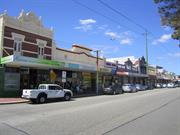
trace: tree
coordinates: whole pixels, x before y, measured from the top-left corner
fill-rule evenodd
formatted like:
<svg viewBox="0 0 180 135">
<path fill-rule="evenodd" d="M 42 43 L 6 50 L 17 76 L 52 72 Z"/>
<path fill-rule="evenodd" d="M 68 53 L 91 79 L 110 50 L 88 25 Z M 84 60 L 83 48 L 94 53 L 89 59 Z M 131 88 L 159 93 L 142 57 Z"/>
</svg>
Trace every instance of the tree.
<svg viewBox="0 0 180 135">
<path fill-rule="evenodd" d="M 180 40 L 180 0 L 154 0 L 155 3 L 158 4 L 158 11 L 160 14 L 161 19 L 161 23 L 162 25 L 171 27 L 174 31 L 172 35 L 172 38 L 178 40 Z"/>
</svg>

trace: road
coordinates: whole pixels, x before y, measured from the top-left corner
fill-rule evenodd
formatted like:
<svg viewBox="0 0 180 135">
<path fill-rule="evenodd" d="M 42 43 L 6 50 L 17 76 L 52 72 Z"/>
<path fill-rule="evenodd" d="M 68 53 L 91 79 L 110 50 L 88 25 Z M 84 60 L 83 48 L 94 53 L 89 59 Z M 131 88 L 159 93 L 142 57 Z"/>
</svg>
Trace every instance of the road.
<svg viewBox="0 0 180 135">
<path fill-rule="evenodd" d="M 73 99 L 72 101 L 66 102 L 56 102 L 44 104 L 28 104 L 30 103 L 7 105 L 0 105 L 0 135 L 102 135 L 100 134 L 109 135 L 180 135 L 180 88 L 176 88 L 170 89 L 164 88 L 166 89 L 158 89 L 145 91 L 134 93 L 127 93 L 120 95 L 106 95 Z"/>
</svg>

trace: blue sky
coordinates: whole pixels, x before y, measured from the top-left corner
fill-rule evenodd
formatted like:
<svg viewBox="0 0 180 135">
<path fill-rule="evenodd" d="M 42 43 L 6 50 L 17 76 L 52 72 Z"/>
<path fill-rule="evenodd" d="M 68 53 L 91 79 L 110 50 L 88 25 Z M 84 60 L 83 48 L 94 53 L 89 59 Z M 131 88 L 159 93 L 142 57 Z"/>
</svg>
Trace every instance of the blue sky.
<svg viewBox="0 0 180 135">
<path fill-rule="evenodd" d="M 101 54 L 107 58 L 127 56 L 132 56 L 139 57 L 143 55 L 145 56 L 145 39 L 143 35 L 144 31 L 132 23 L 105 7 L 96 0 L 76 0 L 108 17 L 119 23 L 115 23 L 85 8 L 78 5 L 71 0 L 25 0 L 0 0 L 0 10 L 1 14 L 4 10 L 7 10 L 7 13 L 12 16 L 18 16 L 22 8 L 26 12 L 33 11 L 39 16 L 41 16 L 45 27 L 54 27 L 54 38 L 59 47 L 67 49 L 71 48 L 72 43 L 76 43 L 84 45 L 95 50 L 98 49 L 102 50 Z M 149 34 L 148 38 L 149 56 L 149 62 L 150 64 L 163 66 L 166 70 L 174 72 L 177 74 L 180 74 L 180 48 L 178 48 L 178 42 L 170 38 L 170 35 L 173 31 L 169 28 L 162 27 L 160 23 L 160 18 L 157 10 L 157 6 L 153 2 L 153 0 L 103 0 L 107 3 L 124 14 L 126 15 L 137 23 L 142 25 L 148 29 L 154 35 Z"/>
</svg>

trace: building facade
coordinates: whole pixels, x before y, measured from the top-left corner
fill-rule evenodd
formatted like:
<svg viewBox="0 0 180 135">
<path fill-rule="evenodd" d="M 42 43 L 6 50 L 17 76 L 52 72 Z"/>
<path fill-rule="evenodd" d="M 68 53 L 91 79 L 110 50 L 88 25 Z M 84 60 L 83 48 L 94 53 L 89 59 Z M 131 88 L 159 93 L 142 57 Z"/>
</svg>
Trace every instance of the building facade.
<svg viewBox="0 0 180 135">
<path fill-rule="evenodd" d="M 17 18 L 12 17 L 5 13 L 0 16 L 0 62 L 1 66 L 0 71 L 1 76 L 0 79 L 0 95 L 6 95 L 13 94 L 20 95 L 22 89 L 29 88 L 35 88 L 41 83 L 56 83 L 60 84 L 64 87 L 72 88 L 75 85 L 82 84 L 87 91 L 93 90 L 95 91 L 96 72 L 99 71 L 99 83 L 102 84 L 103 76 L 102 78 L 102 73 L 106 73 L 111 72 L 109 69 L 104 67 L 105 59 L 94 56 L 91 54 L 92 50 L 83 46 L 75 44 L 73 45 L 71 50 L 67 50 L 59 48 L 53 40 L 53 30 L 48 28 L 44 27 L 40 18 L 38 18 L 33 12 L 25 13 L 23 10 Z"/>
<path fill-rule="evenodd" d="M 145 85 L 147 82 L 148 74 L 147 76 L 146 67 L 146 63 L 144 57 L 137 59 L 136 59 L 133 57 L 121 57 L 119 58 L 115 58 L 107 59 L 108 62 L 114 63 L 115 66 L 116 64 L 116 70 L 115 77 L 117 81 L 118 79 L 119 84 L 124 85 L 122 84 L 128 83 L 137 84 L 141 84 Z"/>
<path fill-rule="evenodd" d="M 141 84 L 151 86 L 153 86 L 157 83 L 166 83 L 172 81 L 174 77 L 173 73 L 165 71 L 162 67 L 156 66 L 157 67 L 149 66 L 147 70 L 146 62 L 144 57 L 137 59 L 132 56 L 126 57 L 107 59 L 92 55 L 93 50 L 82 45 L 77 44 L 73 44 L 71 50 L 62 49 L 54 42 L 53 37 L 54 31 L 50 28 L 46 28 L 41 21 L 41 17 L 37 17 L 33 12 L 26 13 L 22 10 L 18 17 L 11 17 L 5 11 L 0 17 L 0 96 L 21 95 L 22 89 L 31 88 L 37 88 L 38 85 L 42 83 L 57 83 L 66 88 L 73 90 L 73 92 L 78 94 L 77 87 L 81 88 L 81 92 L 86 93 L 96 93 L 96 80 L 98 72 L 99 92 L 100 94 L 103 87 L 110 85 L 114 82 L 118 83 L 120 86 L 126 83 Z"/>
</svg>

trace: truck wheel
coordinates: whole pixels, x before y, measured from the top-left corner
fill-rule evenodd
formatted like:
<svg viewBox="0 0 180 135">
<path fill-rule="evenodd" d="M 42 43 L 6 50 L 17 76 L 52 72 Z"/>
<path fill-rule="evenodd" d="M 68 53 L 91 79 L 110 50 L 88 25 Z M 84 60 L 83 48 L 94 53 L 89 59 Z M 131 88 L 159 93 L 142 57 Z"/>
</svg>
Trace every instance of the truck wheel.
<svg viewBox="0 0 180 135">
<path fill-rule="evenodd" d="M 44 95 L 40 95 L 39 97 L 38 95 L 37 102 L 37 103 L 41 103 L 41 104 L 46 102 L 46 96 Z"/>
<path fill-rule="evenodd" d="M 64 95 L 64 100 L 67 101 L 69 101 L 71 98 L 71 94 L 67 93 Z"/>
<path fill-rule="evenodd" d="M 36 103 L 36 99 L 31 99 L 29 100 L 33 103 Z"/>
</svg>

